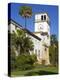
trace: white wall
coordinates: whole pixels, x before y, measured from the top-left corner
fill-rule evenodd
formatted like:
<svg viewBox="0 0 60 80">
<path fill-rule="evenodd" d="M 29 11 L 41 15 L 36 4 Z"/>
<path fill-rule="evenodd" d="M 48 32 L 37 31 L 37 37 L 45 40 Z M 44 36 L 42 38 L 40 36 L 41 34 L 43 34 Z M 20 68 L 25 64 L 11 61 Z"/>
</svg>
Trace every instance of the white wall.
<svg viewBox="0 0 60 80">
<path fill-rule="evenodd" d="M 47 22 L 38 22 L 40 23 L 35 23 L 35 32 L 49 32 L 50 28 L 50 27 Z"/>
<path fill-rule="evenodd" d="M 49 21 L 49 18 L 47 13 L 37 13 L 37 14 L 35 14 L 35 22 L 41 21 L 41 16 L 43 16 L 43 19 L 44 19 L 44 15 L 46 15 L 46 21 Z M 43 21 L 44 21 L 44 20 Z"/>
<path fill-rule="evenodd" d="M 16 27 L 15 25 L 11 23 L 10 25 L 9 23 L 8 29 L 12 34 L 13 30 L 14 32 Z"/>
<path fill-rule="evenodd" d="M 33 53 L 37 55 L 37 59 L 39 57 L 40 59 L 41 55 L 41 49 L 42 51 L 41 46 L 41 41 L 37 39 L 30 35 L 29 36 L 33 42 L 34 46 L 34 48 Z M 39 49 L 40 51 L 40 56 L 38 56 L 39 54 Z M 32 54 L 32 53 L 33 52 L 29 53 Z M 36 52 L 37 49 L 37 54 Z"/>
</svg>

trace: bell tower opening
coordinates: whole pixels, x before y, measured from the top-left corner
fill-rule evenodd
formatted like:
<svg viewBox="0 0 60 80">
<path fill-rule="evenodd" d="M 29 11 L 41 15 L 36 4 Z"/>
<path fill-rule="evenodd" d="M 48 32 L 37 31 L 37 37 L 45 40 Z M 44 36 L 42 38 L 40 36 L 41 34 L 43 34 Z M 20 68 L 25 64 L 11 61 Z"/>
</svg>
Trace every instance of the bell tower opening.
<svg viewBox="0 0 60 80">
<path fill-rule="evenodd" d="M 44 15 L 44 20 L 46 20 L 46 15 Z"/>
<path fill-rule="evenodd" d="M 43 20 L 43 14 L 41 17 L 41 20 Z"/>
</svg>

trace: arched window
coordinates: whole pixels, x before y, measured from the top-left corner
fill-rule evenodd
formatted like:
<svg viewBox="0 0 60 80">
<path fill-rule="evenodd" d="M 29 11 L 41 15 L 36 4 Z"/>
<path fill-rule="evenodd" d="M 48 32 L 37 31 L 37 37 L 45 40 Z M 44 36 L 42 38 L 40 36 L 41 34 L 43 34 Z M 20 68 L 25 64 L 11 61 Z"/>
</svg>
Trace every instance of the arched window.
<svg viewBox="0 0 60 80">
<path fill-rule="evenodd" d="M 37 56 L 37 49 L 35 49 L 35 53 Z"/>
<path fill-rule="evenodd" d="M 45 51 L 47 51 L 47 48 L 45 48 Z"/>
<path fill-rule="evenodd" d="M 44 20 L 46 20 L 46 15 L 44 15 Z"/>
<path fill-rule="evenodd" d="M 38 50 L 38 57 L 40 57 L 40 50 Z"/>
<path fill-rule="evenodd" d="M 41 20 L 43 20 L 43 14 L 41 17 Z"/>
</svg>

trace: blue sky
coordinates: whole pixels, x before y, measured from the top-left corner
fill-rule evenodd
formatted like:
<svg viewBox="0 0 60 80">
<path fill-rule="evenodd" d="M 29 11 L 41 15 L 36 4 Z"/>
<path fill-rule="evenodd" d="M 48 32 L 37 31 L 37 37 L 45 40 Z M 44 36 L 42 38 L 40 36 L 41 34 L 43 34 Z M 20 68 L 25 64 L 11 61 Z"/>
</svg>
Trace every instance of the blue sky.
<svg viewBox="0 0 60 80">
<path fill-rule="evenodd" d="M 56 34 L 56 35 L 58 39 L 58 6 L 48 5 L 42 5 L 38 4 L 40 5 L 34 4 L 27 4 L 15 3 L 11 3 L 11 14 L 10 18 L 14 20 L 18 23 L 24 27 L 25 27 L 25 19 L 19 15 L 19 9 L 20 7 L 25 5 L 33 7 L 32 8 L 32 10 L 33 14 L 31 18 L 27 19 L 27 29 L 28 29 L 32 32 L 34 32 L 34 24 L 35 18 L 34 14 L 37 13 L 43 12 L 47 12 L 50 19 L 50 33 L 52 34 Z"/>
</svg>

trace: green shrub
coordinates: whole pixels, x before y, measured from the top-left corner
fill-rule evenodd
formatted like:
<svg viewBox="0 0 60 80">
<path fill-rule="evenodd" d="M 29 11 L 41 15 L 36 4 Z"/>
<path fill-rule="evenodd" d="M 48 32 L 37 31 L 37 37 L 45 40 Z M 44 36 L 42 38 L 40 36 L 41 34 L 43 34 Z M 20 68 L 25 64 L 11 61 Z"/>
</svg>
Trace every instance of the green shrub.
<svg viewBox="0 0 60 80">
<path fill-rule="evenodd" d="M 33 67 L 33 65 L 36 60 L 36 56 L 34 55 L 29 55 L 25 54 L 23 55 L 19 55 L 16 60 L 17 69 L 22 70 L 26 70 L 34 68 Z"/>
<path fill-rule="evenodd" d="M 11 70 L 14 70 L 16 67 L 16 63 L 15 65 L 16 59 L 16 57 L 14 49 L 12 47 L 11 52 L 10 56 L 12 57 L 10 57 L 11 61 Z"/>
<path fill-rule="evenodd" d="M 49 49 L 49 53 L 50 63 L 53 65 L 58 65 L 58 48 L 53 47 L 55 46 L 50 46 Z"/>
</svg>

